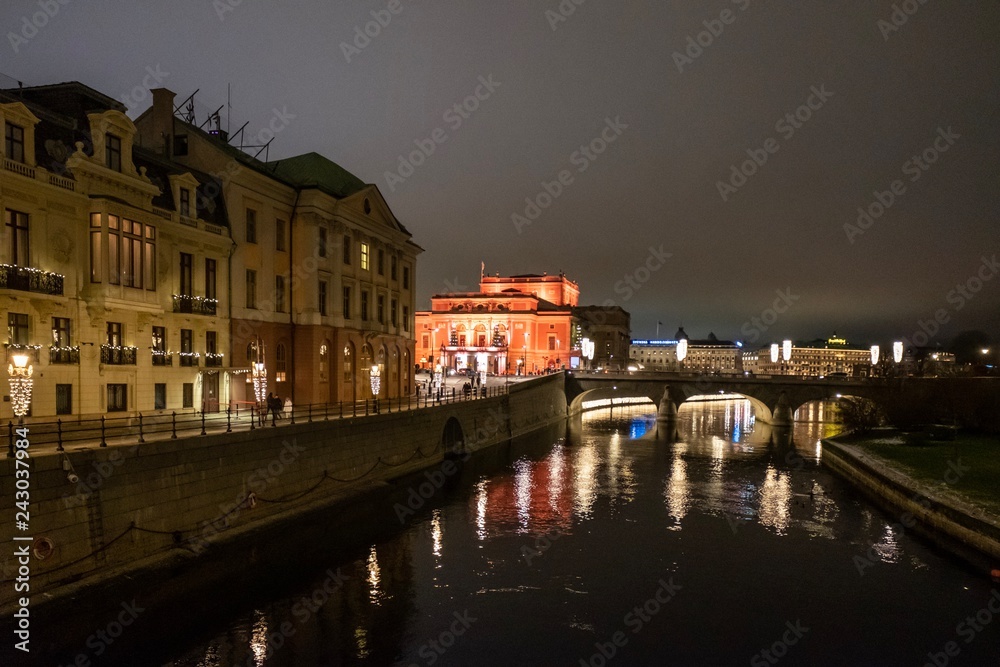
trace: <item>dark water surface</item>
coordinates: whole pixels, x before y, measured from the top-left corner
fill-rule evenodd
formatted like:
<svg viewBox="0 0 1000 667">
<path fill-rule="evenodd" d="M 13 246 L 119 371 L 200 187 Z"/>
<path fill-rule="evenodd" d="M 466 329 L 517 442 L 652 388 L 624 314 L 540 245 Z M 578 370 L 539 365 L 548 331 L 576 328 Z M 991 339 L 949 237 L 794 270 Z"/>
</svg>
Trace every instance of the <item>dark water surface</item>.
<svg viewBox="0 0 1000 667">
<path fill-rule="evenodd" d="M 987 603 L 1000 612 L 1000 586 L 906 532 L 892 531 L 899 518 L 882 512 L 819 464 L 819 440 L 837 429 L 820 421 L 796 424 L 791 443 L 774 443 L 769 426 L 755 423 L 746 401 L 719 401 L 684 407 L 674 443 L 656 437 L 653 407 L 617 408 L 584 414 L 582 427 L 535 442 L 519 442 L 471 462 L 413 516 L 388 502 L 361 521 L 377 535 L 363 546 L 339 528 L 322 540 L 302 529 L 309 544 L 295 542 L 300 528 L 290 525 L 285 554 L 257 569 L 238 557 L 221 566 L 253 573 L 167 610 L 150 605 L 99 658 L 80 632 L 57 639 L 66 650 L 63 664 L 82 653 L 94 664 L 173 665 L 180 667 L 308 667 L 342 665 L 788 665 L 1000 665 L 1000 623 Z M 90 625 L 98 629 L 114 618 L 112 602 L 93 603 Z M 422 478 L 411 479 L 396 499 L 405 501 L 410 487 L 419 492 Z"/>
</svg>

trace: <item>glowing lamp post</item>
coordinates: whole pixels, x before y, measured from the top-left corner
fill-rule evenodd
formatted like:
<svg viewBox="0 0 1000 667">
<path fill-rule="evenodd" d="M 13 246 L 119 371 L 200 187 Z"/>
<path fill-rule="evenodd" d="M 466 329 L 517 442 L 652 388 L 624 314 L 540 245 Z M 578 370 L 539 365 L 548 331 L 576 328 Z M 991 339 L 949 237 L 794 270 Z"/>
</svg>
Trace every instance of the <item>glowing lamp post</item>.
<svg viewBox="0 0 1000 667">
<path fill-rule="evenodd" d="M 12 354 L 12 362 L 8 367 L 11 401 L 13 412 L 18 418 L 18 423 L 23 424 L 23 418 L 28 412 L 30 406 L 33 382 L 32 378 L 33 368 L 28 362 L 28 355 L 23 353 Z"/>
<path fill-rule="evenodd" d="M 375 412 L 379 413 L 378 401 L 381 385 L 381 371 L 379 365 L 376 364 L 371 366 L 370 371 L 370 386 L 373 398 Z"/>
<path fill-rule="evenodd" d="M 258 404 L 263 404 L 266 397 L 267 385 L 266 368 L 263 361 L 258 361 L 252 364 L 251 371 L 255 398 Z"/>
<path fill-rule="evenodd" d="M 880 353 L 880 349 L 878 345 L 873 345 L 871 348 L 871 363 L 873 367 L 878 364 Z"/>
<path fill-rule="evenodd" d="M 903 344 L 900 340 L 893 343 L 893 359 L 896 364 L 898 364 L 902 361 L 904 348 Z"/>
<path fill-rule="evenodd" d="M 687 339 L 682 339 L 678 341 L 676 349 L 676 356 L 681 370 L 683 370 L 683 361 L 686 359 L 688 350 L 688 343 Z"/>
<path fill-rule="evenodd" d="M 770 357 L 772 364 L 777 364 L 779 357 L 779 345 L 776 343 L 772 343 L 770 350 Z"/>
<path fill-rule="evenodd" d="M 782 342 L 782 357 L 784 364 L 783 372 L 787 374 L 788 370 L 788 362 L 790 361 L 792 350 L 792 340 L 787 339 Z"/>
<path fill-rule="evenodd" d="M 588 338 L 583 338 L 581 345 L 582 356 L 588 361 L 587 367 L 590 368 L 594 355 L 596 347 L 595 343 Z"/>
</svg>

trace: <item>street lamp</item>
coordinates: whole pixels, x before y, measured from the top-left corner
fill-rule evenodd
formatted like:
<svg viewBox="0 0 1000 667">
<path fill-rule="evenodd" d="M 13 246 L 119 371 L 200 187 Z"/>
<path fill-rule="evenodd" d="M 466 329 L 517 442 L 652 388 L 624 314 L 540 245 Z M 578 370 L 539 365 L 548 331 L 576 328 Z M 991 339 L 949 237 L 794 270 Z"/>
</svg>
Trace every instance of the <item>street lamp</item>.
<svg viewBox="0 0 1000 667">
<path fill-rule="evenodd" d="M 880 349 L 878 345 L 872 345 L 871 348 L 871 363 L 873 367 L 878 364 L 880 352 Z"/>
<path fill-rule="evenodd" d="M 898 364 L 902 361 L 904 348 L 902 341 L 897 341 L 893 343 L 893 359 L 896 364 Z"/>
<path fill-rule="evenodd" d="M 784 362 L 783 369 L 783 373 L 787 375 L 788 369 L 788 362 L 790 361 L 792 349 L 792 341 L 788 339 L 785 339 L 782 344 L 782 358 Z"/>
<path fill-rule="evenodd" d="M 370 369 L 370 386 L 374 401 L 376 401 L 376 406 L 381 385 L 381 372 L 379 364 L 373 364 Z M 378 411 L 376 407 L 376 412 Z"/>
<path fill-rule="evenodd" d="M 675 354 L 678 362 L 678 367 L 680 371 L 683 371 L 683 363 L 687 356 L 688 350 L 688 340 L 682 337 L 677 343 Z"/>
<path fill-rule="evenodd" d="M 9 364 L 8 369 L 12 408 L 14 413 L 18 418 L 18 423 L 23 425 L 23 417 L 29 412 L 33 382 L 32 378 L 33 368 L 28 362 L 28 355 L 24 353 L 15 353 L 11 358 L 13 363 Z"/>
</svg>

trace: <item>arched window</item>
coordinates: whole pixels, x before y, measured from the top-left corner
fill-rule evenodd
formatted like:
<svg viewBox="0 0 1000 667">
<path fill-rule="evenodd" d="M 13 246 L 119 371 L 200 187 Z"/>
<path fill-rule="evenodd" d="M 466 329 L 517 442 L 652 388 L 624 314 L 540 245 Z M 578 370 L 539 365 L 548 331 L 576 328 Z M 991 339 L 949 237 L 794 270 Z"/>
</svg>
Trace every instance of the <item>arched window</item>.
<svg viewBox="0 0 1000 667">
<path fill-rule="evenodd" d="M 275 382 L 285 382 L 287 378 L 287 363 L 286 348 L 283 343 L 278 343 L 275 349 L 276 369 Z"/>
<path fill-rule="evenodd" d="M 350 383 L 353 378 L 352 351 L 350 345 L 345 345 L 343 350 L 344 358 L 344 381 Z"/>
<path fill-rule="evenodd" d="M 329 357 L 329 343 L 325 341 L 320 345 L 319 354 L 319 377 L 321 382 L 326 382 L 328 379 Z"/>
</svg>

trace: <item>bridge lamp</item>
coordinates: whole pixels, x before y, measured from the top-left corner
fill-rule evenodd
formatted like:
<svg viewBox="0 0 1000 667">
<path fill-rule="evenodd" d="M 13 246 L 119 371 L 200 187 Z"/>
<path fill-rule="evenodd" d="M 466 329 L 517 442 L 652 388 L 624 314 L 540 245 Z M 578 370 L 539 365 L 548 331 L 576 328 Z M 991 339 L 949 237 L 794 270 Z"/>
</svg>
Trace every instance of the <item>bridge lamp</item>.
<svg viewBox="0 0 1000 667">
<path fill-rule="evenodd" d="M 789 361 L 791 357 L 792 347 L 792 341 L 787 339 L 782 342 L 782 357 L 785 362 Z"/>
<path fill-rule="evenodd" d="M 688 342 L 685 338 L 678 341 L 676 349 L 676 354 L 678 362 L 683 362 L 687 356 L 688 348 Z"/>
<path fill-rule="evenodd" d="M 10 389 L 10 396 L 13 412 L 18 418 L 18 424 L 23 423 L 23 417 L 29 412 L 33 383 L 32 376 L 33 368 L 28 362 L 28 355 L 24 353 L 17 353 L 12 355 L 11 359 L 13 363 L 9 364 L 8 369 Z"/>
<path fill-rule="evenodd" d="M 779 358 L 779 346 L 776 342 L 771 345 L 770 353 L 771 363 L 777 363 Z"/>
<path fill-rule="evenodd" d="M 871 348 L 871 363 L 873 366 L 878 364 L 879 359 L 880 349 L 878 345 L 872 345 Z"/>
<path fill-rule="evenodd" d="M 893 356 L 894 362 L 898 364 L 902 361 L 903 355 L 903 344 L 900 340 L 893 343 Z"/>
</svg>

